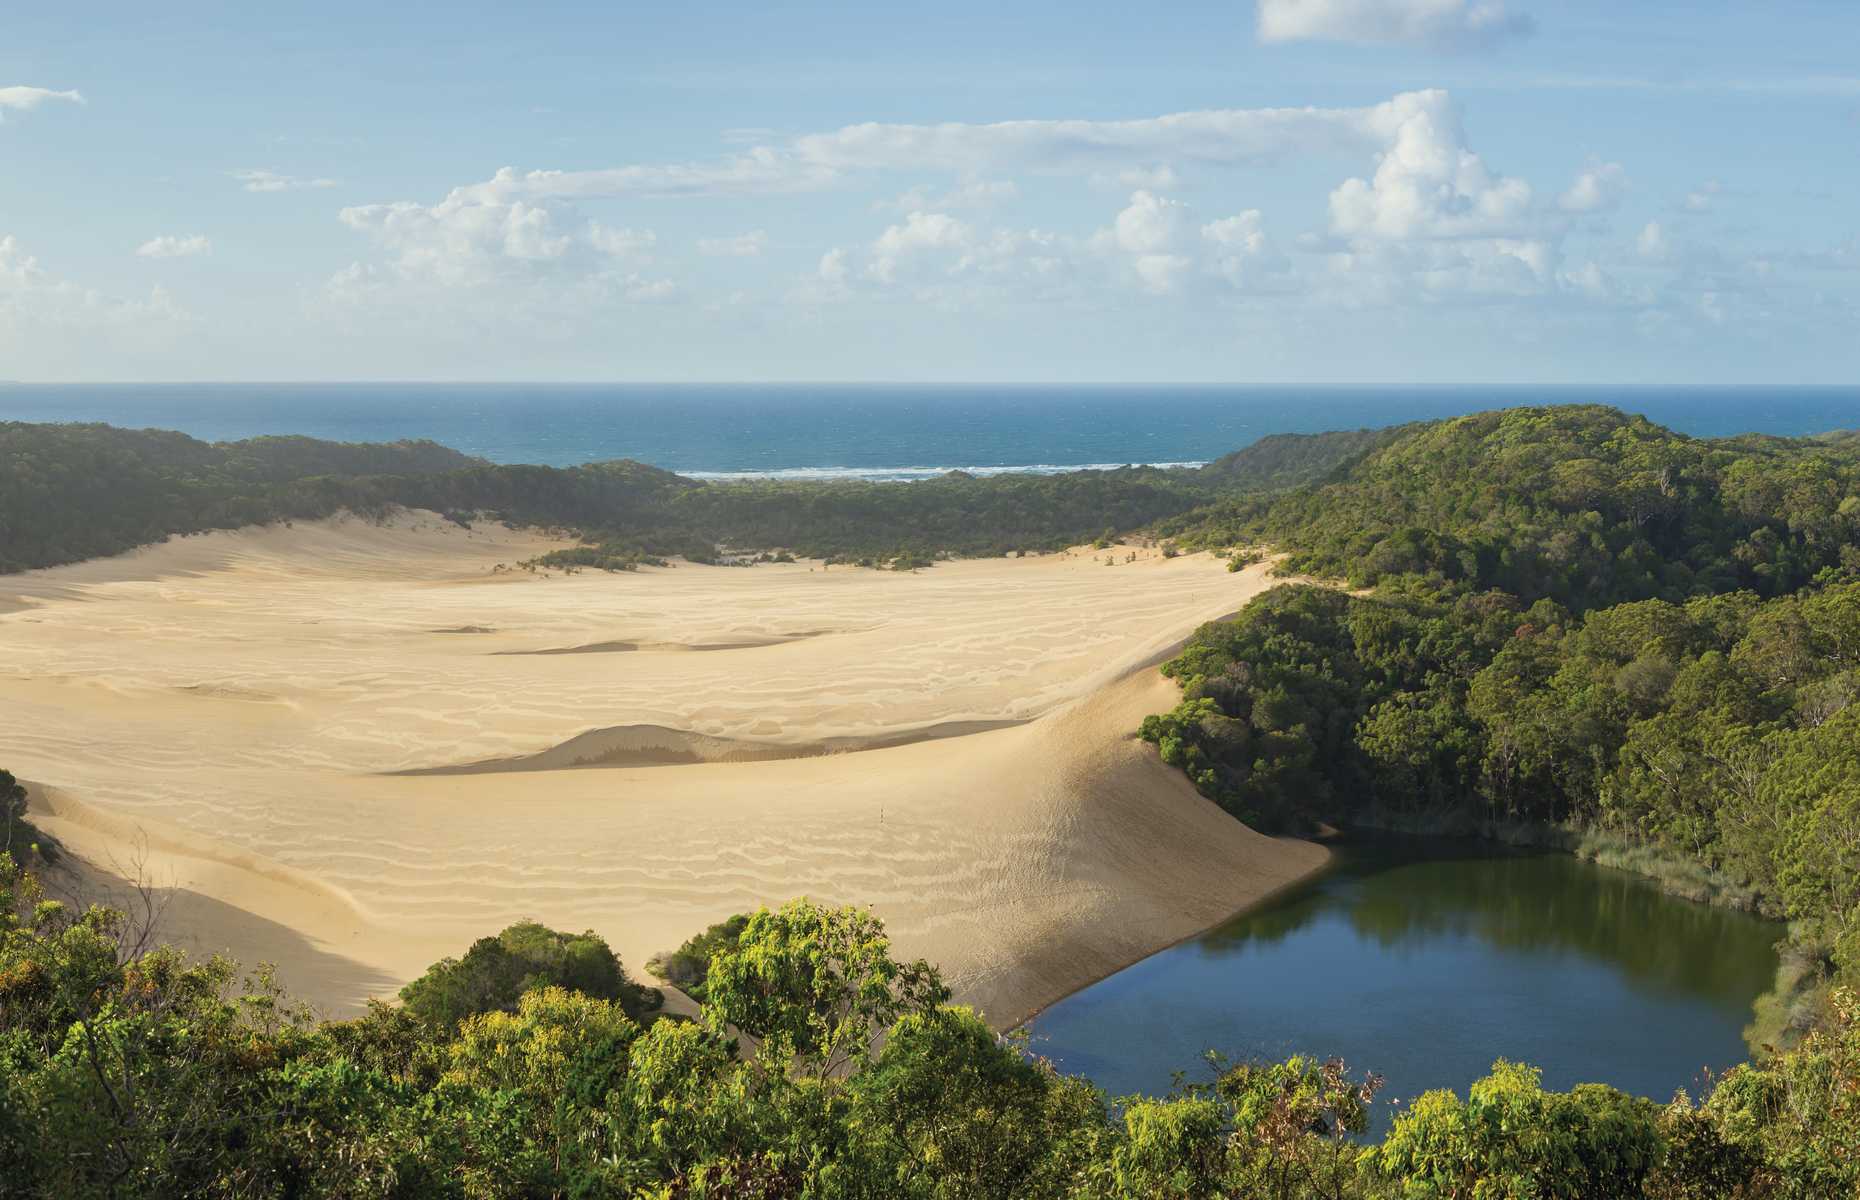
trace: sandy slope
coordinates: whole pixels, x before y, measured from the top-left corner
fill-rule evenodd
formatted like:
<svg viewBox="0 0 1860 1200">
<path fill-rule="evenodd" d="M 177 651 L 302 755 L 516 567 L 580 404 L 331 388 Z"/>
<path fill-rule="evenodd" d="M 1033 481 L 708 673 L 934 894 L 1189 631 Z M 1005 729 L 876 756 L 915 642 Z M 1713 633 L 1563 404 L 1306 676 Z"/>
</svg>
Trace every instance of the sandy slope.
<svg viewBox="0 0 1860 1200">
<path fill-rule="evenodd" d="M 1104 565 L 1102 553 L 961 562 L 910 575 L 792 565 L 542 577 L 491 571 L 545 547 L 539 537 L 412 516 L 382 528 L 354 520 L 189 538 L 119 558 L 0 580 L 0 763 L 33 782 L 43 824 L 88 860 L 84 887 L 138 871 L 167 886 L 167 927 L 202 947 L 275 962 L 288 987 L 339 1014 L 519 916 L 603 932 L 631 965 L 728 913 L 799 894 L 874 905 L 904 951 L 937 959 L 961 998 L 1003 1025 L 1312 871 L 1325 856 L 1319 847 L 1264 838 L 1223 816 L 1130 735 L 1143 716 L 1174 703 L 1174 687 L 1145 666 L 1200 622 L 1231 612 L 1268 585 L 1259 567 L 1236 575 L 1205 555 Z"/>
</svg>

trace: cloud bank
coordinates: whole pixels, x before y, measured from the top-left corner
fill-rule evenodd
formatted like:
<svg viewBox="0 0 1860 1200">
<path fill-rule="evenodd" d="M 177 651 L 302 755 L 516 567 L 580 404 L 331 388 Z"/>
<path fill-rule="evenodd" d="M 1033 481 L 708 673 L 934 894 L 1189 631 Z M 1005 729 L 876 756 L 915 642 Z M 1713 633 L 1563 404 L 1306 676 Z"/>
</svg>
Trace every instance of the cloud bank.
<svg viewBox="0 0 1860 1200">
<path fill-rule="evenodd" d="M 204 235 L 161 235 L 146 241 L 136 249 L 135 253 L 138 257 L 162 259 L 197 256 L 209 253 L 211 248 L 210 239 Z"/>
<path fill-rule="evenodd" d="M 1258 0 L 1257 35 L 1262 42 L 1332 41 L 1369 45 L 1415 45 L 1444 49 L 1485 48 L 1532 32 L 1533 22 L 1527 15 L 1511 10 L 1503 0 Z"/>
</svg>

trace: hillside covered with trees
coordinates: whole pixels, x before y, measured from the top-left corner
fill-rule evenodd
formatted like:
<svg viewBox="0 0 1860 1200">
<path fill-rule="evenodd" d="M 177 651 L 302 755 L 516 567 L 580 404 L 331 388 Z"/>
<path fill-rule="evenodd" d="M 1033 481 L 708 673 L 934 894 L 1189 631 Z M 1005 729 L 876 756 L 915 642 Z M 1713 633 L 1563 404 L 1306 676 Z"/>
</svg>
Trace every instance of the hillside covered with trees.
<svg viewBox="0 0 1860 1200">
<path fill-rule="evenodd" d="M 565 468 L 490 464 L 428 442 L 344 444 L 290 436 L 211 444 L 176 433 L 95 425 L 37 425 L 0 423 L 0 574 L 122 552 L 173 535 L 353 512 L 376 517 L 398 506 L 432 509 L 465 521 L 483 517 L 580 533 L 588 546 L 551 557 L 546 565 L 626 568 L 676 555 L 713 562 L 723 550 L 774 551 L 867 564 L 922 564 L 944 557 L 1055 550 L 1190 512 L 1227 495 L 1283 488 L 1328 470 L 1389 436 L 1386 430 L 1269 439 L 1200 470 L 1128 469 L 978 477 L 957 473 L 908 485 L 857 481 L 750 481 L 704 483 L 627 459 Z"/>
<path fill-rule="evenodd" d="M 1384 445 L 1342 463 L 1320 482 L 1286 491 L 1237 497 L 1159 523 L 1157 531 L 1191 549 L 1267 541 L 1292 552 L 1290 568 L 1369 587 L 1404 575 L 1429 577 L 1462 587 L 1501 589 L 1528 602 L 1544 596 L 1577 608 L 1654 597 L 1676 600 L 1746 588 L 1767 596 L 1795 590 L 1826 568 L 1860 571 L 1860 434 L 1791 439 L 1752 435 L 1730 439 L 1692 439 L 1609 407 L 1588 405 L 1498 410 L 1405 429 Z"/>
<path fill-rule="evenodd" d="M 1288 569 L 1347 579 L 1357 594 L 1309 585 L 1260 597 L 1233 621 L 1205 626 L 1165 669 L 1184 686 L 1180 707 L 1146 721 L 1143 732 L 1210 797 L 1250 823 L 1299 832 L 1327 826 L 1499 833 L 1574 844 L 1662 877 L 1678 891 L 1751 905 L 1792 922 L 1791 978 L 1758 1032 L 1776 1037 L 1819 1020 L 1828 979 L 1860 984 L 1860 671 L 1860 444 L 1854 438 L 1691 440 L 1607 408 L 1510 409 L 1417 428 L 1343 467 L 1321 484 L 1197 512 L 1163 527 L 1188 543 L 1216 547 L 1267 540 L 1289 552 Z"/>
</svg>

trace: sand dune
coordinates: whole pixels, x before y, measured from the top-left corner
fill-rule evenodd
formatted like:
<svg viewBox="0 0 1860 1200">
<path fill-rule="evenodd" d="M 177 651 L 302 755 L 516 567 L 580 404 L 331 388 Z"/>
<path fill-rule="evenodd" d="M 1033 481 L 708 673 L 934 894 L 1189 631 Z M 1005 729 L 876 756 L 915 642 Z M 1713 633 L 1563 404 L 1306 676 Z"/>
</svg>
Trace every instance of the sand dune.
<svg viewBox="0 0 1860 1200">
<path fill-rule="evenodd" d="M 732 911 L 797 895 L 873 905 L 905 951 L 938 960 L 958 994 L 1004 1026 L 1090 980 L 1209 925 L 1319 866 L 1321 848 L 1259 836 L 1218 812 L 1131 734 L 1143 716 L 1174 704 L 1174 686 L 1147 668 L 1199 622 L 1229 613 L 1269 585 L 1260 567 L 1234 575 L 1205 555 L 1105 565 L 1094 553 L 951 563 L 913 575 L 799 564 L 543 576 L 490 570 L 552 545 L 538 535 L 409 516 L 384 527 L 352 520 L 194 537 L 109 560 L 0 579 L 0 764 L 35 782 L 34 811 L 90 865 L 72 885 L 107 890 L 115 874 L 142 872 L 171 895 L 168 924 L 198 947 L 276 961 L 288 987 L 339 1014 L 520 916 L 604 933 L 632 966 Z"/>
<path fill-rule="evenodd" d="M 403 775 L 452 775 L 515 771 L 682 765 L 709 762 L 758 762 L 870 751 L 928 741 L 965 736 L 1024 724 L 1023 720 L 945 721 L 917 729 L 798 742 L 778 742 L 747 738 L 722 738 L 653 725 L 633 725 L 587 731 L 539 753 L 453 765 L 390 772 Z"/>
</svg>

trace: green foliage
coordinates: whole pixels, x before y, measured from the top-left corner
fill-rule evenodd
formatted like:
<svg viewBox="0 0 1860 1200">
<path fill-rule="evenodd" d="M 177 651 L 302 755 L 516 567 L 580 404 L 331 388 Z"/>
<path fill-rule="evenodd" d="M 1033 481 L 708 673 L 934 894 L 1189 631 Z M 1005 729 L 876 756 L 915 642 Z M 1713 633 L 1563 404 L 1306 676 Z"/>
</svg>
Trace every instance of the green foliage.
<svg viewBox="0 0 1860 1200">
<path fill-rule="evenodd" d="M 589 544 L 542 557 L 539 566 L 628 570 L 679 556 L 706 562 L 718 560 L 720 545 L 915 570 L 948 555 L 995 555 L 1012 550 L 1051 550 L 1084 541 L 1106 529 L 1130 529 L 1207 502 L 1218 488 L 1190 472 L 1146 468 L 978 478 L 957 473 L 913 484 L 773 481 L 705 484 L 626 459 L 565 468 L 484 463 L 427 442 L 351 445 L 285 437 L 209 445 L 173 432 L 121 430 L 101 425 L 33 425 L 0 423 L 0 574 L 116 553 L 175 534 L 353 512 L 373 517 L 397 506 L 433 509 L 465 524 L 480 512 L 518 524 L 577 531 Z"/>
<path fill-rule="evenodd" d="M 1163 669 L 1184 687 L 1177 709 L 1146 719 L 1140 732 L 1214 800 L 1247 821 L 1272 829 L 1308 830 L 1323 824 L 1498 833 L 1520 825 L 1577 827 L 1595 857 L 1652 875 L 1686 895 L 1756 906 L 1793 921 L 1794 936 L 1831 962 L 1839 979 L 1860 981 L 1860 703 L 1860 583 L 1835 582 L 1764 601 L 1751 593 L 1614 605 L 1574 616 L 1547 600 L 1526 609 L 1504 592 L 1468 593 L 1412 581 L 1360 597 L 1308 586 L 1285 586 L 1255 600 L 1235 620 L 1203 627 Z"/>
<path fill-rule="evenodd" d="M 873 1035 L 908 1014 L 928 1011 L 948 998 L 948 991 L 927 961 L 900 963 L 893 959 L 881 922 L 866 909 L 828 909 L 801 898 L 775 910 L 763 908 L 750 915 L 734 947 L 719 950 L 712 959 L 707 982 L 707 1012 L 719 1026 L 730 1025 L 760 1040 L 778 1043 L 823 1076 L 865 1060 Z"/>
<path fill-rule="evenodd" d="M 0 770 L 0 853 L 11 852 L 23 859 L 36 843 L 38 835 L 25 820 L 27 794 L 23 785 L 8 771 Z"/>
<path fill-rule="evenodd" d="M 995 1035 L 971 1009 L 944 1007 L 908 1013 L 893 1023 L 879 1055 L 848 1082 L 848 1124 L 854 1132 L 860 1175 L 895 1185 L 895 1196 L 998 1198 L 1008 1200 L 1031 1194 L 1055 1194 L 1075 1167 L 1076 1154 L 1067 1153 L 1050 1162 L 1055 1140 L 1077 1135 L 1076 1119 L 1051 1103 L 1051 1093 L 1063 1086 L 1047 1066 L 1031 1061 Z M 1102 1106 L 1093 1100 L 1086 1109 L 1088 1132 L 1102 1122 Z"/>
<path fill-rule="evenodd" d="M 712 961 L 719 953 L 735 950 L 750 919 L 748 914 L 736 914 L 690 938 L 676 950 L 654 956 L 647 964 L 647 969 L 656 976 L 702 1003 L 705 999 L 708 977 Z"/>
<path fill-rule="evenodd" d="M 1578 608 L 1652 597 L 1674 600 L 1743 588 L 1773 596 L 1801 587 L 1822 571 L 1860 569 L 1860 446 L 1852 439 L 1692 439 L 1602 405 L 1506 409 L 1387 431 L 1356 458 L 1341 457 L 1328 473 L 1309 472 L 1310 485 L 1279 495 L 1233 497 L 1161 523 L 1157 531 L 1196 548 L 1268 541 L 1290 551 L 1289 569 L 1345 579 L 1363 588 L 1415 573 L 1476 590 L 1499 588 L 1528 602 L 1544 596 Z"/>
<path fill-rule="evenodd" d="M 1837 992 L 1828 1027 L 1785 1055 L 1733 1071 L 1697 1106 L 1682 1097 L 1665 1108 L 1593 1085 L 1545 1093 L 1531 1069 L 1501 1064 L 1465 1098 L 1432 1092 L 1403 1114 L 1381 1148 L 1360 1141 L 1378 1082 L 1308 1058 L 1233 1066 L 1211 1056 L 1214 1077 L 1163 1098 L 1127 1097 L 1114 1110 L 1091 1084 L 1061 1075 L 965 1009 L 946 1007 L 933 970 L 892 960 L 871 914 L 798 903 L 750 918 L 736 949 L 718 954 L 720 994 L 754 999 L 701 1021 L 640 1023 L 617 1001 L 550 984 L 446 1026 L 379 1004 L 357 1021 L 314 1025 L 260 976 L 242 981 L 230 963 L 148 948 L 121 914 L 45 903 L 33 880 L 0 854 L 0 1191 L 9 1197 L 225 1196 L 374 1197 L 819 1197 L 823 1200 L 1151 1200 L 1370 1200 L 1375 1197 L 1542 1197 L 1791 1200 L 1853 1195 L 1860 1177 L 1860 1004 Z M 767 1038 L 747 1051 L 722 1027 L 751 1008 Z M 883 1026 L 877 1051 L 833 1052 L 835 1029 L 868 1038 Z"/>
<path fill-rule="evenodd" d="M 1206 464 L 1199 473 L 1235 489 L 1250 492 L 1275 491 L 1317 483 L 1333 476 L 1368 453 L 1420 428 L 1414 424 L 1376 429 L 1325 432 L 1314 434 L 1273 434 Z"/>
<path fill-rule="evenodd" d="M 1499 1061 L 1490 1076 L 1473 1084 L 1465 1101 L 1448 1091 L 1425 1092 L 1397 1119 L 1382 1144 L 1367 1156 L 1367 1167 L 1383 1181 L 1397 1184 L 1403 1200 L 1629 1200 L 1638 1196 L 1663 1157 L 1657 1105 L 1600 1085 L 1581 1085 L 1567 1093 L 1544 1092 L 1536 1069 Z"/>
<path fill-rule="evenodd" d="M 1735 1068 L 1720 1081 L 1703 1107 L 1723 1146 L 1720 1157 L 1756 1165 L 1753 1192 L 1790 1199 L 1860 1195 L 1860 996 L 1842 989 L 1830 998 L 1833 1011 L 1828 1028 L 1811 1033 L 1800 1047 L 1769 1062 Z"/>
<path fill-rule="evenodd" d="M 591 931 L 573 936 L 527 921 L 510 926 L 496 936 L 477 940 L 462 959 L 444 959 L 402 989 L 401 996 L 409 1013 L 438 1028 L 451 1030 L 468 1018 L 495 1012 L 515 1012 L 522 996 L 535 989 L 550 986 L 568 988 L 591 997 L 618 1002 L 629 1015 L 637 1017 L 660 1006 L 658 991 L 632 983 L 606 942 Z"/>
<path fill-rule="evenodd" d="M 475 460 L 433 443 L 343 444 L 296 437 L 264 437 L 241 442 L 208 444 L 175 432 L 122 430 L 103 425 L 43 425 L 0 422 L 0 574 L 121 552 L 175 534 L 288 519 L 326 516 L 344 507 L 372 513 L 394 496 L 376 477 L 414 478 L 461 469 Z"/>
</svg>

